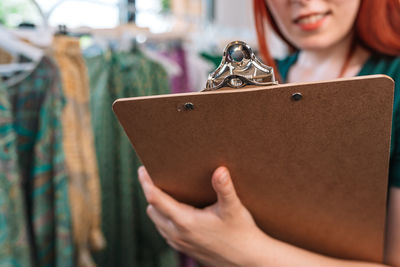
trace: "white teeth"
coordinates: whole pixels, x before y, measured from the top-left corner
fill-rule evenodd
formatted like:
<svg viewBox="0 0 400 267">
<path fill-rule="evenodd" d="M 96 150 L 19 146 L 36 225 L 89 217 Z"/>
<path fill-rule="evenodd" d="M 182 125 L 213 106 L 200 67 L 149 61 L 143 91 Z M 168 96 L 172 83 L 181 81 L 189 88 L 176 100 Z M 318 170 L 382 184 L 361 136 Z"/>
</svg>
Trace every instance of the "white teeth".
<svg viewBox="0 0 400 267">
<path fill-rule="evenodd" d="M 312 24 L 317 22 L 323 18 L 325 16 L 322 14 L 317 14 L 309 16 L 299 19 L 298 22 L 300 24 Z"/>
</svg>

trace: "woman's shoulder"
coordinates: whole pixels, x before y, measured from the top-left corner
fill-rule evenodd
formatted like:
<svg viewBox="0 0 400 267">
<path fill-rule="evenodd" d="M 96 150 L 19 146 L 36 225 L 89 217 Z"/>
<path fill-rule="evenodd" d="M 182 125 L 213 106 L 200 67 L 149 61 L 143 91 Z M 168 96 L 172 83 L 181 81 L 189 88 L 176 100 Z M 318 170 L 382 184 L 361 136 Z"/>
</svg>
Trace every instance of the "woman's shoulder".
<svg viewBox="0 0 400 267">
<path fill-rule="evenodd" d="M 394 98 L 393 113 L 392 136 L 391 143 L 391 160 L 389 174 L 389 181 L 392 186 L 400 187 L 400 127 L 400 56 L 372 55 L 364 65 L 360 75 L 365 75 L 382 74 L 390 76 L 395 82 Z"/>
<path fill-rule="evenodd" d="M 298 53 L 294 53 L 280 59 L 275 59 L 275 61 L 277 65 L 278 71 L 283 81 L 286 81 L 287 77 L 287 75 L 291 66 L 296 62 L 298 57 Z"/>
<path fill-rule="evenodd" d="M 398 105 L 400 102 L 400 56 L 375 55 L 371 55 L 370 57 L 364 65 L 359 75 L 360 76 L 364 75 L 383 74 L 389 76 L 394 80 L 395 84 L 395 91 L 394 96 L 395 108 L 396 114 L 400 114 L 400 109 Z M 396 118 L 399 122 L 400 124 L 400 119 Z"/>
<path fill-rule="evenodd" d="M 361 71 L 359 75 L 385 74 L 391 77 L 396 81 L 397 79 L 400 83 L 400 56 L 390 56 L 386 55 L 372 54 L 365 64 Z"/>
</svg>

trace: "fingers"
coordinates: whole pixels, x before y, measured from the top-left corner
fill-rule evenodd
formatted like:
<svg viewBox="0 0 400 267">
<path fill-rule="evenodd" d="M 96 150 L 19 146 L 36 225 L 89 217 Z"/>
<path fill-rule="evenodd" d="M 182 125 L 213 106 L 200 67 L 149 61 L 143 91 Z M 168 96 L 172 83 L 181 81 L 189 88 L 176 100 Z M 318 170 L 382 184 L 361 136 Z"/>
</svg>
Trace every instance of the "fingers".
<svg viewBox="0 0 400 267">
<path fill-rule="evenodd" d="M 151 205 L 149 205 L 146 210 L 148 215 L 155 225 L 156 227 L 164 238 L 168 238 L 169 234 L 167 233 L 171 233 L 174 229 L 173 225 L 170 220 Z"/>
<path fill-rule="evenodd" d="M 177 201 L 154 185 L 149 175 L 144 167 L 138 169 L 139 175 L 139 179 L 145 194 L 147 201 L 151 205 L 172 222 L 181 228 L 185 228 L 186 218 L 190 218 L 194 216 L 185 216 L 188 215 L 195 215 L 198 210 L 192 207 Z M 241 205 L 241 203 L 237 195 L 228 170 L 224 167 L 219 167 L 214 173 L 212 179 L 212 184 L 214 189 L 217 194 L 218 202 L 217 204 L 218 210 L 222 212 L 226 215 L 234 214 Z"/>
<path fill-rule="evenodd" d="M 218 199 L 218 203 L 223 207 L 229 208 L 233 206 L 234 205 L 240 204 L 240 201 L 237 195 L 229 172 L 227 168 L 223 167 L 219 167 L 214 173 L 212 177 L 212 184 L 214 189 L 217 194 Z"/>
<path fill-rule="evenodd" d="M 180 237 L 179 229 L 175 226 L 173 222 L 166 217 L 155 208 L 151 205 L 150 204 L 147 208 L 147 213 L 148 215 L 155 225 L 158 231 L 166 240 L 168 244 L 176 250 L 178 251 L 182 251 L 187 245 Z"/>
<path fill-rule="evenodd" d="M 146 169 L 143 166 L 138 169 L 139 176 L 139 180 L 143 189 L 147 201 L 151 205 L 167 218 L 175 222 L 181 217 L 184 210 L 188 209 L 187 205 L 181 203 L 177 201 L 154 185 Z"/>
<path fill-rule="evenodd" d="M 140 183 L 145 182 L 149 184 L 154 185 L 154 184 L 149 175 L 145 167 L 144 166 L 140 166 L 138 170 L 139 178 Z"/>
</svg>

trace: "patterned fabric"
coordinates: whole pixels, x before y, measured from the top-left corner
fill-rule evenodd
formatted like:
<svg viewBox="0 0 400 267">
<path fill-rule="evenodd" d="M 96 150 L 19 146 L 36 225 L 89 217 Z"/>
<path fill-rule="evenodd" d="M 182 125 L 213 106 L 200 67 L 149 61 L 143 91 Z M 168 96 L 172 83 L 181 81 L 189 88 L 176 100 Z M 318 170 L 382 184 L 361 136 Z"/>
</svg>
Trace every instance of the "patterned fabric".
<svg viewBox="0 0 400 267">
<path fill-rule="evenodd" d="M 168 93 L 168 76 L 162 67 L 146 58 L 141 52 L 137 51 L 132 53 L 112 52 L 99 56 L 87 59 L 91 88 L 91 99 L 92 121 L 94 129 L 96 150 L 98 161 L 101 183 L 103 212 L 102 217 L 103 231 L 107 241 L 107 249 L 97 255 L 96 260 L 99 266 L 129 266 L 152 267 L 163 266 L 168 267 L 177 266 L 176 254 L 170 249 L 156 230 L 153 224 L 148 218 L 145 211 L 147 204 L 138 182 L 137 175 L 137 169 L 140 163 L 127 137 L 112 111 L 111 107 L 113 102 L 118 98 L 125 97 Z"/>
<path fill-rule="evenodd" d="M 0 83 L 0 266 L 31 266 L 31 254 L 27 232 L 25 207 L 23 199 L 23 193 L 21 189 L 21 179 L 17 164 L 17 145 L 16 136 L 13 127 L 13 119 L 11 105 L 9 95 L 7 89 Z"/>
<path fill-rule="evenodd" d="M 101 230 L 101 223 L 100 218 L 101 214 L 100 185 L 97 162 L 94 145 L 94 140 L 91 123 L 91 117 L 89 107 L 89 93 L 90 95 L 89 83 L 86 65 L 82 56 L 78 39 L 65 36 L 55 36 L 53 43 L 54 56 L 60 68 L 64 94 L 66 98 L 66 104 L 62 115 L 63 133 L 63 146 L 65 154 L 69 180 L 69 196 L 71 207 L 73 232 L 77 253 L 78 266 L 85 267 L 95 266 L 94 262 L 90 253 L 90 248 L 97 250 L 105 248 L 105 242 Z"/>
<path fill-rule="evenodd" d="M 7 90 L 10 96 L 14 121 L 14 130 L 17 136 L 17 148 L 18 166 L 22 176 L 23 187 L 25 194 L 28 221 L 29 233 L 31 239 L 35 266 L 73 266 L 73 250 L 71 234 L 71 222 L 67 186 L 67 178 L 64 163 L 64 156 L 62 146 L 62 131 L 60 118 L 64 102 L 59 82 L 59 75 L 55 66 L 49 58 L 44 57 L 33 72 L 18 81 L 9 81 Z"/>
<path fill-rule="evenodd" d="M 392 130 L 391 143 L 390 156 L 389 179 L 390 186 L 400 187 L 400 57 L 395 57 L 379 55 L 371 55 L 360 71 L 357 76 L 380 74 L 384 74 L 389 76 L 395 80 L 395 85 L 393 115 Z M 296 53 L 278 62 L 278 68 L 282 78 L 285 81 L 289 72 L 290 67 L 297 61 L 298 53 Z"/>
</svg>

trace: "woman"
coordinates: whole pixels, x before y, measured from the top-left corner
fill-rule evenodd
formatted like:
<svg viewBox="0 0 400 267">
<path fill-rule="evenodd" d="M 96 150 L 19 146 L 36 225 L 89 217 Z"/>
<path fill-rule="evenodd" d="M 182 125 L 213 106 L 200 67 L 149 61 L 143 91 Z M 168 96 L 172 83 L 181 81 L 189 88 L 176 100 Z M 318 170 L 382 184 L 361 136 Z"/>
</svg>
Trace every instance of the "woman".
<svg viewBox="0 0 400 267">
<path fill-rule="evenodd" d="M 395 95 L 391 161 L 389 178 L 391 183 L 385 260 L 387 264 L 400 267 L 400 143 L 400 128 L 399 106 L 400 92 L 400 58 L 395 56 L 400 54 L 400 0 L 254 0 L 256 22 L 261 52 L 267 64 L 279 69 L 281 81 L 292 82 L 322 80 L 368 74 L 383 73 L 391 76 L 398 82 Z M 379 264 L 355 262 L 336 259 L 316 254 L 273 239 L 257 228 L 250 213 L 241 203 L 235 192 L 228 169 L 219 167 L 212 176 L 212 184 L 219 200 L 214 205 L 201 210 L 178 202 L 154 186 L 146 170 L 142 166 L 139 170 L 139 178 L 149 203 L 148 214 L 164 237 L 172 247 L 193 257 L 208 266 L 380 266 Z M 271 58 L 266 45 L 264 23 L 268 20 L 275 30 L 296 52 L 283 61 L 275 62 Z"/>
</svg>

